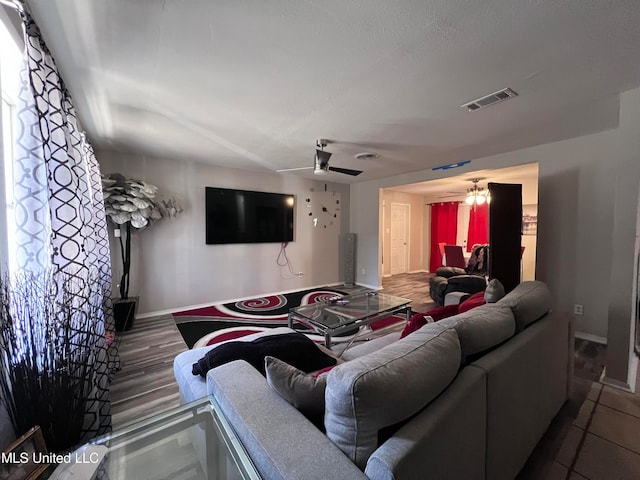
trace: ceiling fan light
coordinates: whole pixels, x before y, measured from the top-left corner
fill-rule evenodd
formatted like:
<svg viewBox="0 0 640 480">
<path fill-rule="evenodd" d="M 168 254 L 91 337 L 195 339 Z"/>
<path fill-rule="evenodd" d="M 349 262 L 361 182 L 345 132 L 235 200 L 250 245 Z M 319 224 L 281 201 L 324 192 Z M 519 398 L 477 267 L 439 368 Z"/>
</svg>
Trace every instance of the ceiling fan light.
<svg viewBox="0 0 640 480">
<path fill-rule="evenodd" d="M 482 195 L 479 195 L 475 197 L 476 203 L 479 205 L 481 205 L 485 203 L 486 197 Z"/>
<path fill-rule="evenodd" d="M 320 168 L 315 168 L 314 170 L 314 174 L 317 175 L 326 175 L 328 173 L 327 170 Z"/>
<path fill-rule="evenodd" d="M 470 192 L 471 193 L 468 193 L 466 198 L 465 201 L 468 205 L 472 205 L 473 204 L 475 200 L 475 196 Z"/>
</svg>

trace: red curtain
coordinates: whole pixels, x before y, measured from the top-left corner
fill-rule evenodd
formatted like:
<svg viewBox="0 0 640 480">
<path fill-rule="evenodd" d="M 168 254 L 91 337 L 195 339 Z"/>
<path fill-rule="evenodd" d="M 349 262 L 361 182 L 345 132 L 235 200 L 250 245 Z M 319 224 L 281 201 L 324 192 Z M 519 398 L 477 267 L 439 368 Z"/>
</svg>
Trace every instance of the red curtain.
<svg viewBox="0 0 640 480">
<path fill-rule="evenodd" d="M 471 252 L 472 248 L 474 244 L 488 244 L 488 205 L 486 202 L 480 205 L 473 205 L 470 212 L 469 224 L 467 242 L 467 252 Z"/>
<path fill-rule="evenodd" d="M 456 244 L 458 202 L 451 202 L 447 203 L 431 204 L 431 223 L 430 264 L 429 270 L 434 273 L 442 264 L 438 243 L 443 242 L 452 245 Z"/>
</svg>

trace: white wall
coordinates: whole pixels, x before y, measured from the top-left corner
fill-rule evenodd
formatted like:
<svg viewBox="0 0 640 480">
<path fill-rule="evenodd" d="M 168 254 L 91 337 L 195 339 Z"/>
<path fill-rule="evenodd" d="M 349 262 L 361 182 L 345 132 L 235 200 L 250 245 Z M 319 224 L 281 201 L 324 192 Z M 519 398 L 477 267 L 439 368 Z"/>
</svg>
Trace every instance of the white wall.
<svg viewBox="0 0 640 480">
<path fill-rule="evenodd" d="M 621 94 L 620 124 L 617 141 L 618 153 L 619 158 L 616 167 L 612 169 L 615 174 L 612 200 L 614 207 L 611 217 L 612 249 L 609 290 L 607 362 L 604 381 L 633 390 L 637 387 L 635 383 L 638 358 L 633 352 L 635 332 L 637 277 L 636 263 L 637 255 L 636 247 L 638 240 L 638 200 L 640 188 L 640 88 Z"/>
<path fill-rule="evenodd" d="M 349 189 L 347 185 L 327 184 L 327 190 L 339 192 L 342 204 L 340 223 L 333 228 L 314 227 L 304 200 L 314 192 L 324 191 L 325 183 L 303 179 L 292 175 L 273 174 L 218 167 L 180 160 L 142 157 L 138 155 L 107 151 L 97 151 L 97 156 L 103 174 L 117 172 L 131 178 L 139 178 L 158 186 L 160 193 L 180 199 L 185 212 L 176 218 L 164 219 L 144 231 L 136 233 L 132 246 L 132 273 L 130 295 L 140 295 L 139 314 L 163 311 L 262 294 L 336 283 L 342 279 L 339 269 L 339 233 L 346 233 L 349 223 Z M 205 245 L 205 186 L 211 186 L 294 194 L 296 198 L 295 239 L 286 249 L 296 272 L 303 272 L 305 276 L 292 278 L 287 268 L 278 267 L 275 262 L 281 247 L 279 243 L 242 245 Z M 121 270 L 118 257 L 113 254 L 114 284 L 118 281 Z"/>
</svg>

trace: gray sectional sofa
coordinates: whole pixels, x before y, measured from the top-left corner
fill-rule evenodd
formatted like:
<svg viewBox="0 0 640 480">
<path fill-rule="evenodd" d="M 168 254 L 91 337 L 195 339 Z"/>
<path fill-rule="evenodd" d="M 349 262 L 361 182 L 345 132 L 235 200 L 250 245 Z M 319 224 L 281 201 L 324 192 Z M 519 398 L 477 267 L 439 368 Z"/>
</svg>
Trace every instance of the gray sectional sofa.
<svg viewBox="0 0 640 480">
<path fill-rule="evenodd" d="M 566 400 L 572 371 L 573 337 L 572 324 L 568 316 L 551 311 L 549 292 L 545 284 L 535 281 L 522 283 L 501 300 L 425 326 L 401 340 L 399 331 L 352 347 L 342 356 L 346 361 L 331 370 L 326 379 L 324 433 L 270 387 L 263 376 L 245 362 L 235 361 L 209 371 L 206 380 L 191 375 L 191 364 L 203 355 L 207 348 L 187 351 L 176 357 L 174 368 L 183 401 L 191 401 L 209 394 L 215 396 L 262 476 L 268 479 L 417 479 L 514 479 L 555 415 Z"/>
</svg>

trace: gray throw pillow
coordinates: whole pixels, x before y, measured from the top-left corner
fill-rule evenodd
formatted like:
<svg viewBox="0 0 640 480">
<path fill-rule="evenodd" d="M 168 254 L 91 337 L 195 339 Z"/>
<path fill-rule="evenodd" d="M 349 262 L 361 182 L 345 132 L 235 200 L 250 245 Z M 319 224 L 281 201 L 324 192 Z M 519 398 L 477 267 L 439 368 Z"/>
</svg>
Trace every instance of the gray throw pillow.
<svg viewBox="0 0 640 480">
<path fill-rule="evenodd" d="M 490 280 L 485 290 L 484 298 L 486 303 L 495 303 L 505 296 L 506 292 L 504 287 L 499 280 L 494 278 L 495 279 Z"/>
<path fill-rule="evenodd" d="M 319 375 L 308 374 L 274 357 L 268 356 L 265 359 L 265 368 L 267 383 L 282 397 L 297 409 L 319 428 L 323 429 L 325 405 L 326 372 Z"/>
</svg>

